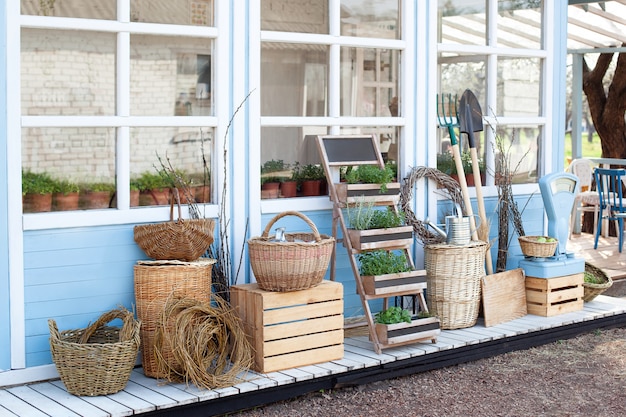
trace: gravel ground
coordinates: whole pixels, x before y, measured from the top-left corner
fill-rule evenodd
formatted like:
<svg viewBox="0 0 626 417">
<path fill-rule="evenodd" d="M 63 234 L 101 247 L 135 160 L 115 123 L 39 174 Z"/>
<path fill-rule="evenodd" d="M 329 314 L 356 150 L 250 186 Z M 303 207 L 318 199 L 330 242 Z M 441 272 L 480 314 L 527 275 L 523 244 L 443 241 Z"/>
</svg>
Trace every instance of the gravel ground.
<svg viewBox="0 0 626 417">
<path fill-rule="evenodd" d="M 509 353 L 486 359 L 400 378 L 324 392 L 319 392 L 235 414 L 242 417 L 295 416 L 333 417 L 338 416 L 518 416 L 626 416 L 626 328 L 598 331 L 531 349 Z"/>
</svg>

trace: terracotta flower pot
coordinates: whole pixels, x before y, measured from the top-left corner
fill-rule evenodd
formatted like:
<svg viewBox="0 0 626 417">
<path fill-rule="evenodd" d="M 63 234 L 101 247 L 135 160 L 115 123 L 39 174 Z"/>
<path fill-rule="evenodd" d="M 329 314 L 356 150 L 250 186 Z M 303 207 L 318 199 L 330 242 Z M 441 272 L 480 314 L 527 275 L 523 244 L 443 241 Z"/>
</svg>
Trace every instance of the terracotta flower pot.
<svg viewBox="0 0 626 417">
<path fill-rule="evenodd" d="M 34 193 L 30 194 L 26 194 L 23 198 L 23 213 L 47 212 L 51 211 L 52 207 L 52 194 L 39 194 Z"/>
<path fill-rule="evenodd" d="M 295 181 L 286 181 L 281 184 L 280 191 L 280 193 L 282 197 L 287 198 L 296 197 L 297 193 L 297 182 Z"/>
<path fill-rule="evenodd" d="M 303 196 L 316 196 L 320 195 L 321 185 L 321 180 L 307 180 L 302 182 L 301 190 Z"/>
<path fill-rule="evenodd" d="M 264 199 L 270 199 L 277 198 L 279 197 L 280 187 L 280 183 L 278 182 L 268 182 L 261 185 L 261 198 Z"/>
<path fill-rule="evenodd" d="M 107 191 L 88 191 L 80 195 L 80 207 L 87 209 L 96 209 L 109 208 L 111 197 L 111 192 Z"/>
<path fill-rule="evenodd" d="M 77 210 L 79 206 L 79 192 L 66 193 L 68 194 L 60 193 L 55 193 L 53 196 L 53 204 L 54 210 L 58 211 L 62 211 Z"/>
</svg>

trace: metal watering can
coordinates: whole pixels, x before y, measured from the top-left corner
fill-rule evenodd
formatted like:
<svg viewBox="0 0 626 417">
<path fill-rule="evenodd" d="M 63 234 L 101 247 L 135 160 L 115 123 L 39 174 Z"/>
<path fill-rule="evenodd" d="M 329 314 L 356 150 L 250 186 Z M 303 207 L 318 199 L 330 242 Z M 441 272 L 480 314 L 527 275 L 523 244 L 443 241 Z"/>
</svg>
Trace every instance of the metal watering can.
<svg viewBox="0 0 626 417">
<path fill-rule="evenodd" d="M 471 230 L 470 223 L 470 216 L 463 216 L 460 205 L 456 202 L 456 215 L 445 216 L 445 224 L 446 230 L 445 232 L 433 223 L 426 219 L 426 223 L 432 227 L 435 231 L 445 238 L 447 244 L 461 246 L 469 244 L 471 240 L 471 237 L 475 230 Z M 480 219 L 477 215 L 471 217 L 475 217 L 479 219 L 476 227 L 479 227 Z"/>
</svg>

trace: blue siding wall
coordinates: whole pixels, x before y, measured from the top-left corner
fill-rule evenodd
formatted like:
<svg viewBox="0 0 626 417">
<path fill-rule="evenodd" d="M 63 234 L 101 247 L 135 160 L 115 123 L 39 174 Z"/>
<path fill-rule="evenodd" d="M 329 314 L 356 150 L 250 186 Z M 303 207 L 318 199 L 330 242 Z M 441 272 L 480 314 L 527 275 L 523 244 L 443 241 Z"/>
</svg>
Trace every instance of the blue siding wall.
<svg viewBox="0 0 626 417">
<path fill-rule="evenodd" d="M 60 330 L 83 328 L 95 320 L 103 313 L 122 305 L 132 310 L 134 302 L 133 266 L 137 260 L 147 258 L 133 241 L 133 225 L 37 231 L 28 232 L 24 235 L 26 358 L 27 367 L 52 363 L 49 351 L 49 333 L 47 320 L 52 317 Z"/>
<path fill-rule="evenodd" d="M 7 207 L 8 203 L 7 192 L 7 132 L 3 127 L 0 131 L 0 371 L 10 369 L 10 351 L 9 347 L 10 329 L 9 310 L 10 306 L 9 295 L 8 241 L 8 220 Z M 5 29 L 0 31 L 0 126 L 7 126 L 6 67 L 7 60 L 6 53 L 6 46 L 7 42 Z M 6 4 L 4 0 L 0 0 L 0 27 L 6 28 Z"/>
</svg>

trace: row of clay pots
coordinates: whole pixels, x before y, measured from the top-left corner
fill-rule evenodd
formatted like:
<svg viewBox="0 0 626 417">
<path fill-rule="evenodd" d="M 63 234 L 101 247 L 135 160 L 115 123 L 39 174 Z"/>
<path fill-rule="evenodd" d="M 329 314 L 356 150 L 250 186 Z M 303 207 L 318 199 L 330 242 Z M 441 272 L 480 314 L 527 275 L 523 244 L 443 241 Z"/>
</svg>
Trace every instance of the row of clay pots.
<svg viewBox="0 0 626 417">
<path fill-rule="evenodd" d="M 41 194 L 28 194 L 23 197 L 23 212 L 28 213 L 40 212 L 61 211 L 84 209 L 99 209 L 112 207 L 116 206 L 115 199 L 115 195 L 107 191 L 100 192 Z M 168 188 L 164 190 L 152 190 L 140 193 L 139 191 L 131 190 L 130 195 L 130 206 L 169 205 L 170 192 Z M 206 186 L 202 186 L 193 188 L 196 203 L 205 203 L 210 201 L 210 187 Z M 186 199 L 182 195 L 181 203 L 187 203 Z"/>
<path fill-rule="evenodd" d="M 270 182 L 266 183 L 261 186 L 261 199 L 270 199 L 282 197 L 285 198 L 297 197 L 297 181 L 285 181 L 281 183 L 277 182 Z M 301 185 L 301 196 L 318 196 L 327 194 L 327 185 L 325 180 L 310 180 L 308 181 L 303 181 Z"/>
</svg>

